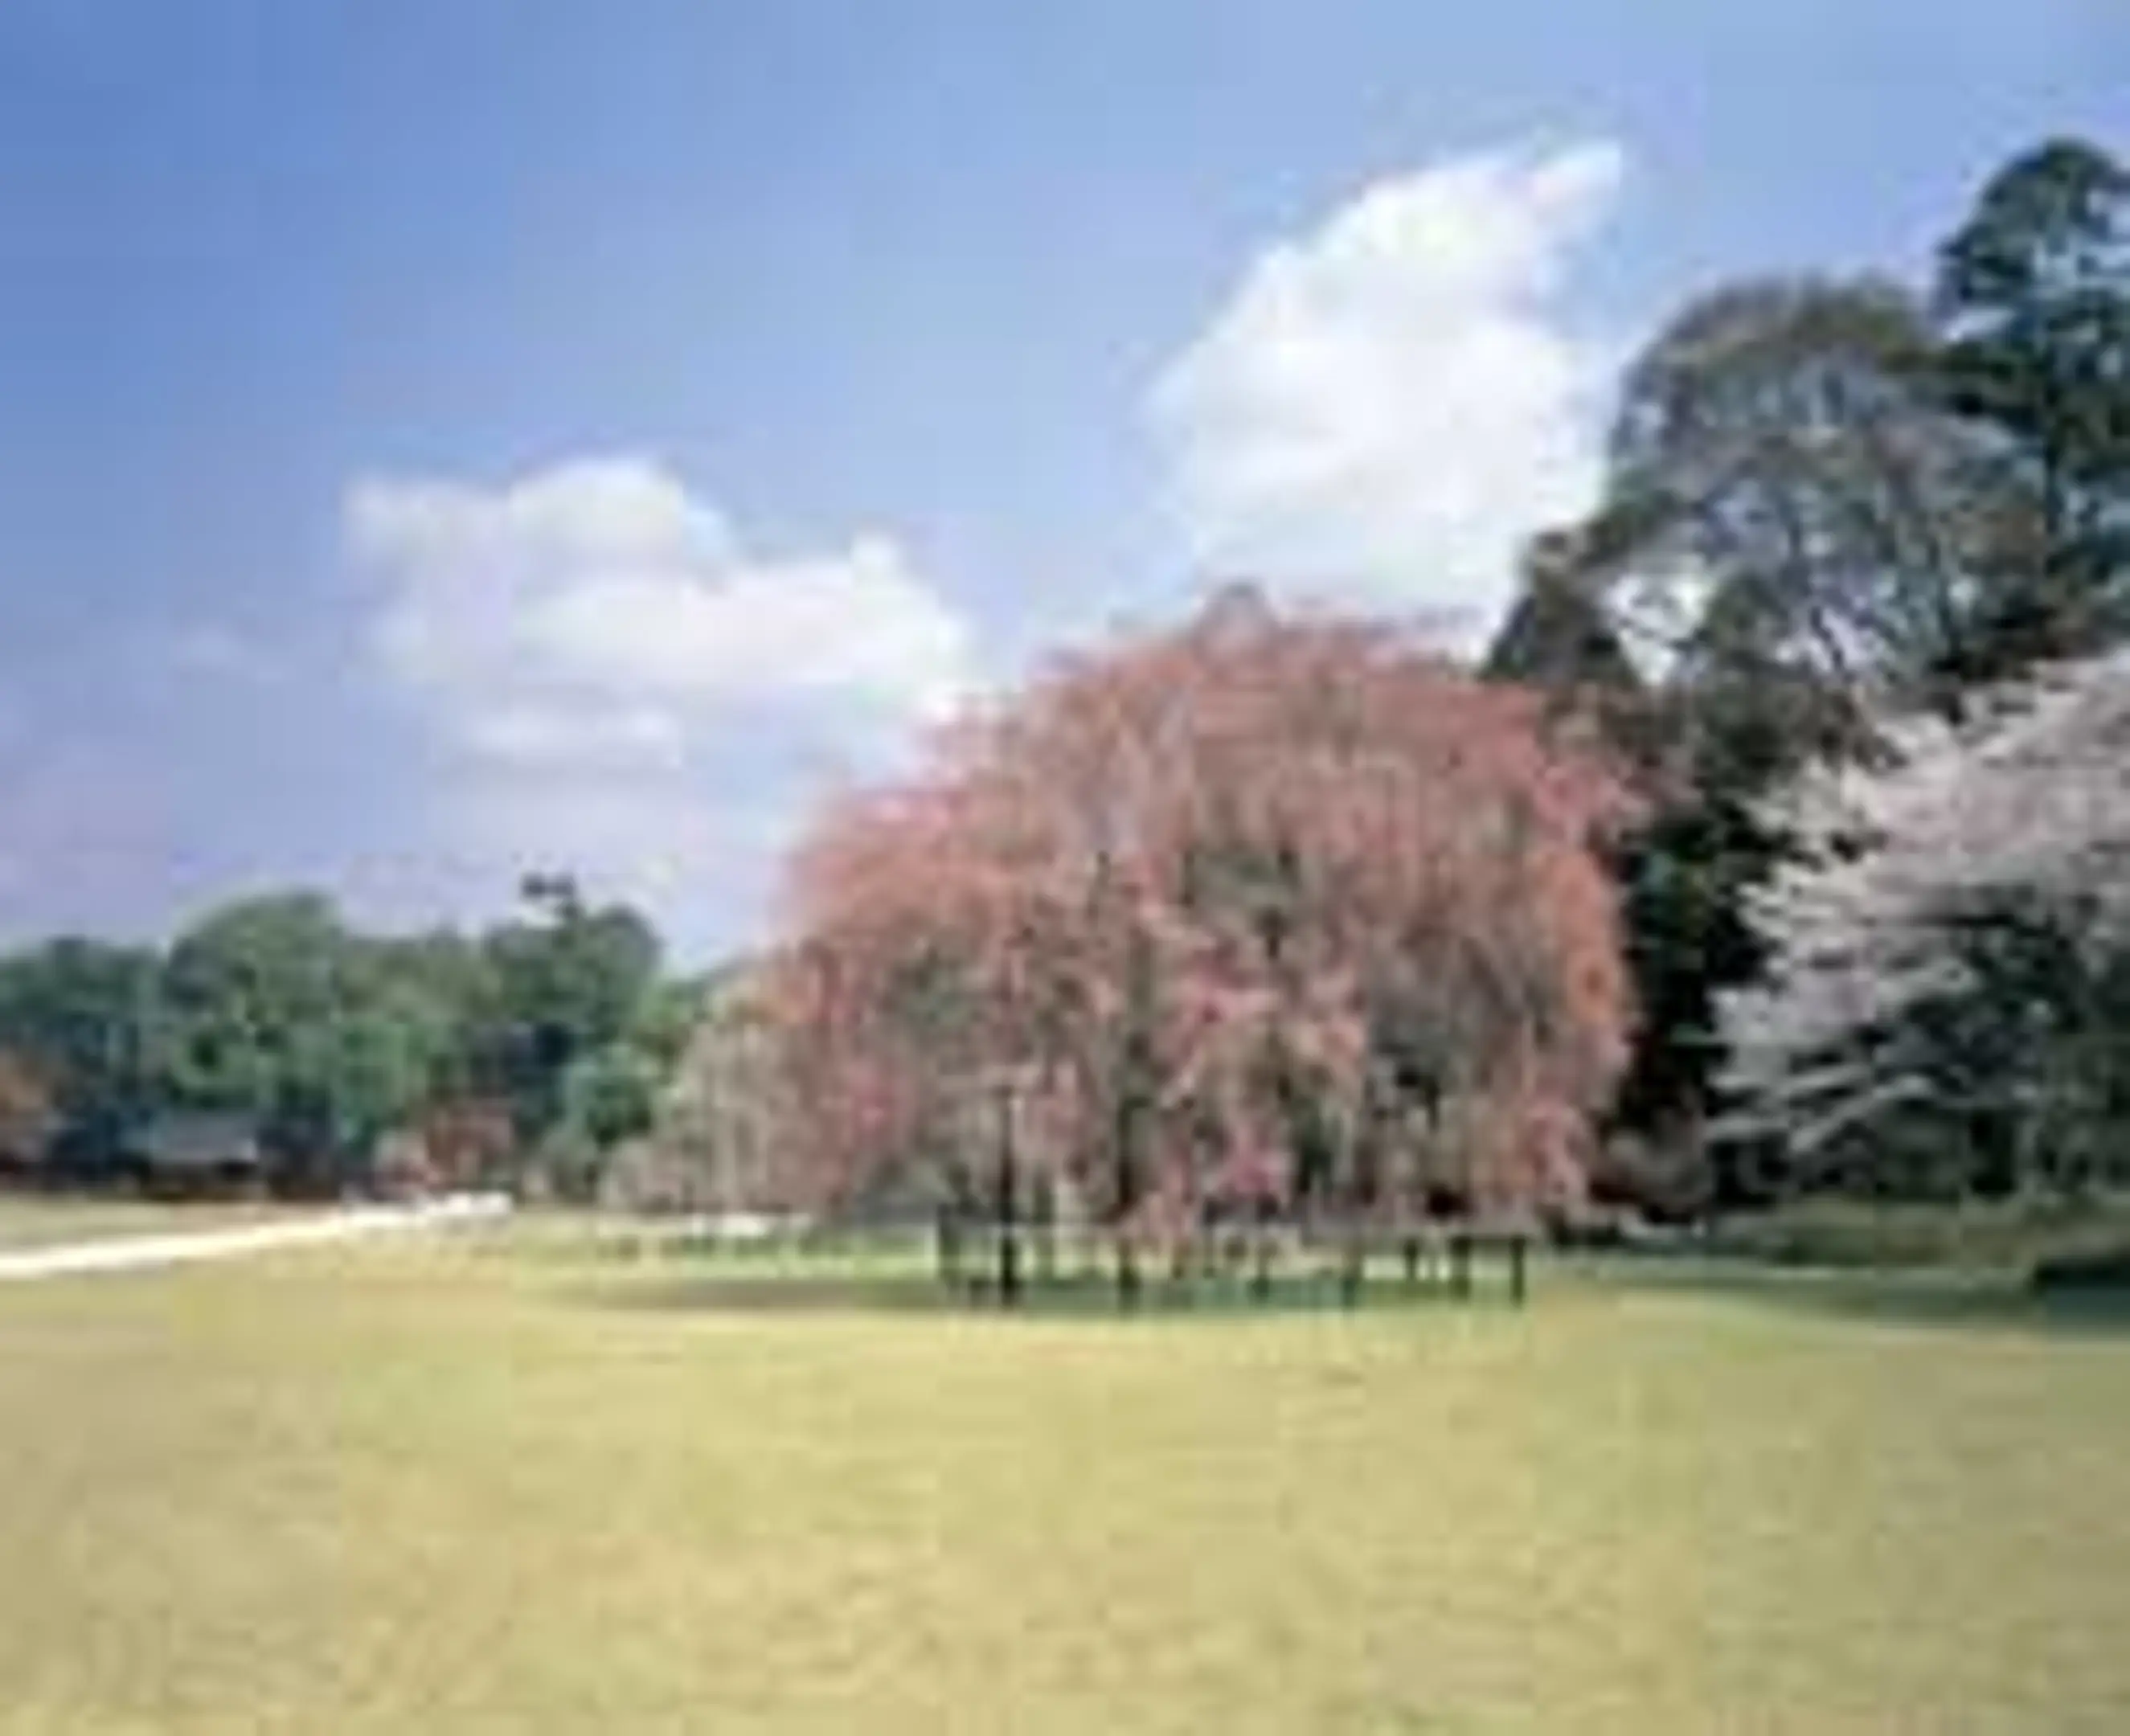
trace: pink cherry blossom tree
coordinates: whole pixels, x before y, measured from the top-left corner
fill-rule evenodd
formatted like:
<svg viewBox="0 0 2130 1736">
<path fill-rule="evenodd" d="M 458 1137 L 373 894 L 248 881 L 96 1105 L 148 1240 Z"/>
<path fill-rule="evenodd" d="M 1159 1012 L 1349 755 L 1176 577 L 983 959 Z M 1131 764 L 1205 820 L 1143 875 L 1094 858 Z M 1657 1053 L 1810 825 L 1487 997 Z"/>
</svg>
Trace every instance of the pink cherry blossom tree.
<svg viewBox="0 0 2130 1736">
<path fill-rule="evenodd" d="M 838 804 L 812 832 L 793 866 L 790 933 L 775 994 L 808 1125 L 792 1151 L 819 1196 L 846 1199 L 900 1165 L 930 1164 L 954 1187 L 1010 1190 L 967 1133 L 1004 1081 L 1039 1135 L 1014 1157 L 1033 1176 L 1074 1194 L 1119 1233 L 1127 1282 L 1135 1242 L 1188 1236 L 1209 1212 L 1403 1211 L 1430 1185 L 1492 1208 L 1529 1204 L 1578 1188 L 1582 1126 L 1604 1104 L 1621 1062 L 1630 1013 L 1610 881 L 1593 844 L 1629 811 L 1626 791 L 1596 752 L 1550 733 L 1531 697 L 1470 678 L 1393 627 L 1365 620 L 1278 614 L 1252 592 L 1230 592 L 1180 630 L 1059 662 L 1024 690 L 944 733 L 915 780 Z"/>
</svg>

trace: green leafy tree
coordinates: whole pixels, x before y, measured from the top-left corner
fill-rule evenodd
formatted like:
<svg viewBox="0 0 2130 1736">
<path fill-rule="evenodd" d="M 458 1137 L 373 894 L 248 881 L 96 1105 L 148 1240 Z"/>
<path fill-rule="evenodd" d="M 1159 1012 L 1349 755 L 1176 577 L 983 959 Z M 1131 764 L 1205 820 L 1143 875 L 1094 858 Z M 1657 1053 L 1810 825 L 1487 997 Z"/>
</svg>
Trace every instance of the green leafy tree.
<svg viewBox="0 0 2130 1736">
<path fill-rule="evenodd" d="M 2005 513 L 1996 474 L 1971 428 L 1943 406 L 1934 373 L 1936 339 L 1922 307 L 1896 284 L 1804 278 L 1758 279 L 1726 286 L 1690 302 L 1631 363 L 1622 379 L 1611 436 L 1606 497 L 1593 518 L 1564 537 L 1563 564 L 1598 588 L 1621 632 L 1662 646 L 1675 683 L 1776 677 L 1787 705 L 1799 693 L 1816 702 L 1798 747 L 1808 755 L 1852 727 L 1861 708 L 1884 696 L 1932 703 L 1970 676 L 1983 584 Z"/>
<path fill-rule="evenodd" d="M 1989 623 L 1999 673 L 2011 673 L 2039 660 L 2087 652 L 2119 638 L 2130 622 L 2130 169 L 2090 142 L 2059 138 L 2008 162 L 1984 185 L 1969 217 L 1942 247 L 1936 289 L 1946 338 L 1938 370 L 1948 403 L 1992 436 L 2003 471 L 2026 502 L 2022 536 L 2004 550 L 2004 570 Z"/>
<path fill-rule="evenodd" d="M 155 1057 L 160 1033 L 159 961 L 152 951 L 64 937 L 0 961 L 0 1042 L 30 1064 L 45 1083 L 56 1121 L 57 1157 L 62 1166 L 93 1171 L 113 1160 L 128 1130 L 151 1111 L 156 1098 Z"/>
<path fill-rule="evenodd" d="M 629 1046 L 616 1044 L 583 1056 L 571 1065 L 563 1080 L 566 1122 L 602 1152 L 652 1130 L 662 1073 L 654 1058 Z"/>
<path fill-rule="evenodd" d="M 455 1011 L 437 987 L 396 966 L 404 957 L 350 931 L 327 899 L 295 892 L 242 900 L 211 913 L 174 943 L 164 973 L 165 1085 L 170 1101 L 185 1106 L 241 1110 L 257 1117 L 283 1185 L 313 1190 L 359 1181 L 378 1136 L 411 1118 L 429 1095 L 454 1039 Z"/>
<path fill-rule="evenodd" d="M 511 1103 L 523 1142 L 534 1147 L 561 1123 L 566 1108 L 565 1081 L 574 1065 L 616 1042 L 638 1025 L 657 981 L 660 951 L 656 934 L 641 915 L 621 904 L 590 908 L 567 876 L 534 876 L 524 886 L 531 918 L 501 925 L 484 937 L 477 996 L 468 1032 L 473 1070 Z"/>
</svg>

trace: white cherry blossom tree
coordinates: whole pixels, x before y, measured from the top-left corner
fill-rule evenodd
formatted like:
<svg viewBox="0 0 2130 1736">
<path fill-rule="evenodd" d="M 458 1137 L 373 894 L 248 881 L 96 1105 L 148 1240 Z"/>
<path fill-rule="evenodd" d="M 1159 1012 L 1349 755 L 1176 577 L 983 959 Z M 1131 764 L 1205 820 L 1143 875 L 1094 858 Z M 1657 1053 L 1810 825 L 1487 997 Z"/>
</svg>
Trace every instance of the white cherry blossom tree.
<svg viewBox="0 0 2130 1736">
<path fill-rule="evenodd" d="M 2020 1151 L 2023 1171 L 2062 1150 L 2070 1124 L 2117 1114 L 2130 1070 L 2129 1039 L 2110 1000 L 2130 936 L 2130 656 L 2118 655 L 2058 667 L 1994 696 L 1960 724 L 1915 718 L 1888 727 L 1885 755 L 1872 765 L 1816 770 L 1785 794 L 1771 816 L 1797 840 L 1800 856 L 1759 898 L 1755 913 L 1775 951 L 1768 980 L 1724 999 L 1723 1021 L 1732 1056 L 1724 1084 L 1747 1108 L 1732 1128 L 1779 1132 L 1793 1152 L 1811 1154 L 1851 1133 L 1881 1140 L 1897 1118 L 1990 1112 Z"/>
</svg>

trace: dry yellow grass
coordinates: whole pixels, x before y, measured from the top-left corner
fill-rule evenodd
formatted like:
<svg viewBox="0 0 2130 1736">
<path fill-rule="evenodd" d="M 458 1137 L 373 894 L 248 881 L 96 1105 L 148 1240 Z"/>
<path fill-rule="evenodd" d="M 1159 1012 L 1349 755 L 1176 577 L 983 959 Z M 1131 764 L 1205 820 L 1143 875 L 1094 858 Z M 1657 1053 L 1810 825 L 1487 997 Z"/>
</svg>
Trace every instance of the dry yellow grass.
<svg viewBox="0 0 2130 1736">
<path fill-rule="evenodd" d="M 1863 1320 L 1698 1293 L 1555 1282 L 1521 1314 L 1498 1306 L 1112 1319 L 712 1305 L 656 1271 L 416 1244 L 21 1288 L 0 1297 L 0 1733 L 302 1732 L 1386 1732 L 2117 1733 L 2130 1725 L 2130 1337 Z"/>
</svg>

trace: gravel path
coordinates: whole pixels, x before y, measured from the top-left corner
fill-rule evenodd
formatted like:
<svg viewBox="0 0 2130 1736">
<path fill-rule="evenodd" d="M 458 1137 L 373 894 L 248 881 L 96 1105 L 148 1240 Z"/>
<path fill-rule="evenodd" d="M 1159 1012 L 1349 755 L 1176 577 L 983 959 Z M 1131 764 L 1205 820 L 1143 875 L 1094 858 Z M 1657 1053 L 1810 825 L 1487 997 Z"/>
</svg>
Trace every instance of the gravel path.
<svg viewBox="0 0 2130 1736">
<path fill-rule="evenodd" d="M 83 1243 L 0 1252 L 0 1282 L 34 1281 L 79 1274 L 128 1271 L 225 1258 L 298 1247 L 347 1241 L 379 1233 L 479 1222 L 503 1217 L 512 1209 L 509 1198 L 498 1195 L 463 1195 L 410 1205 L 379 1205 L 340 1209 L 305 1219 L 208 1230 L 117 1237 Z"/>
</svg>

